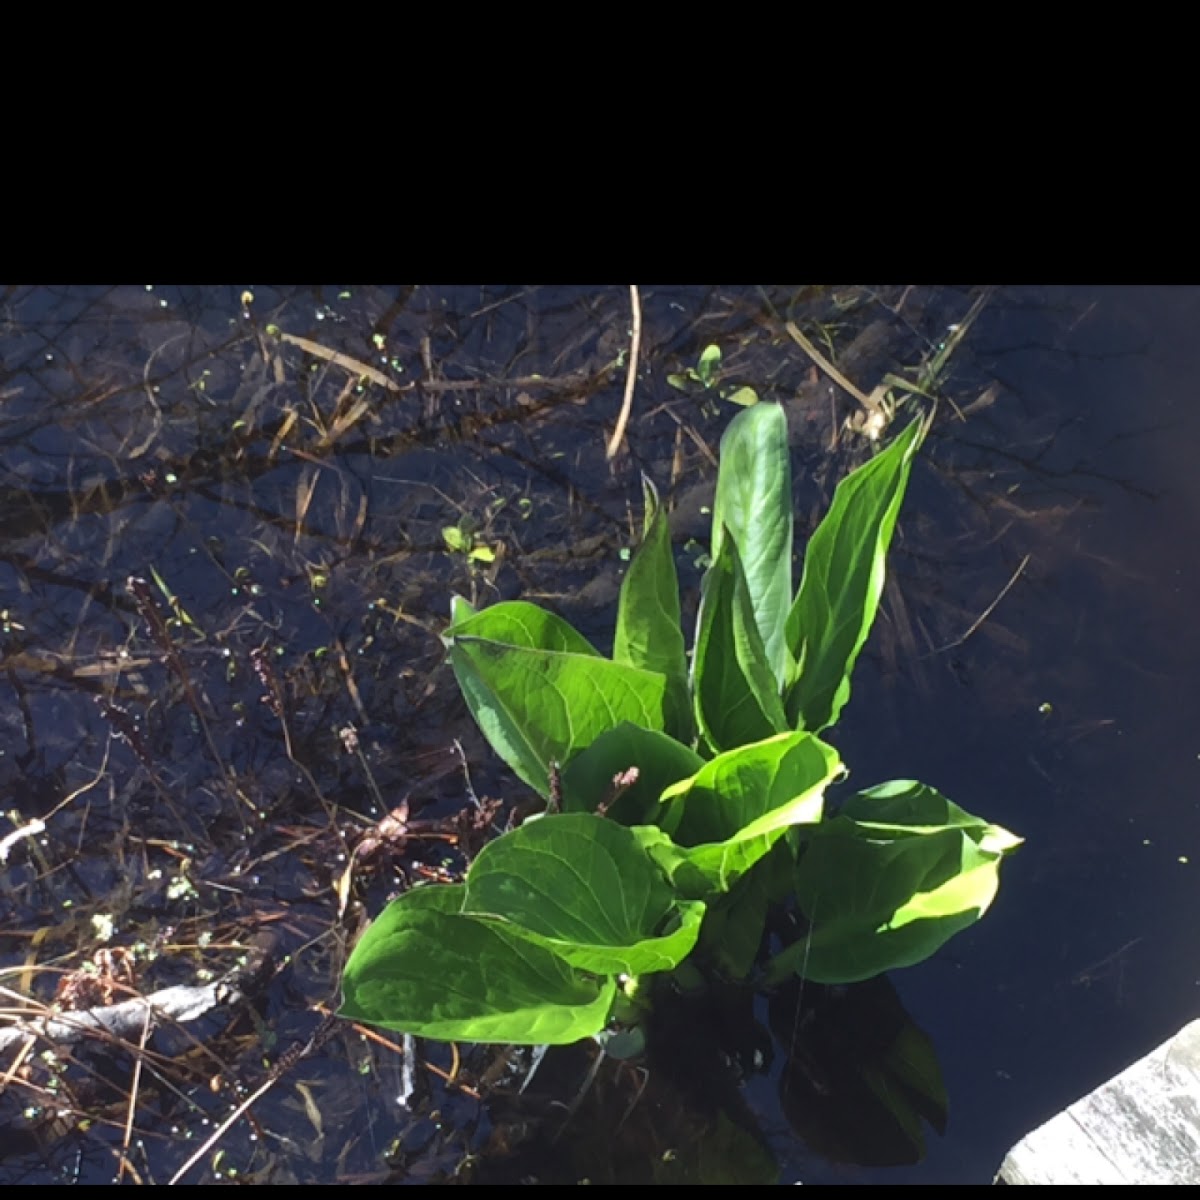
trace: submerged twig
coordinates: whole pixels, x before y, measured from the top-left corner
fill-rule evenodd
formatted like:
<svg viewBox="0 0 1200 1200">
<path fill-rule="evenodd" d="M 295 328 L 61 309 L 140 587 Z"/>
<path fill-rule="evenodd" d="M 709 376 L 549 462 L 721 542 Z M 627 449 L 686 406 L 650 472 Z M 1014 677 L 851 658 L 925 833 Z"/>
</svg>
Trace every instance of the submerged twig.
<svg viewBox="0 0 1200 1200">
<path fill-rule="evenodd" d="M 297 758 L 287 717 L 285 693 L 266 650 L 260 647 L 251 650 L 249 655 L 252 667 L 263 689 L 262 701 L 279 721 L 283 735 L 286 756 L 304 777 L 332 824 L 336 819 L 336 805 L 327 800 L 316 779 L 306 765 Z"/>
<path fill-rule="evenodd" d="M 1000 602 L 1016 582 L 1030 560 L 1030 555 L 1026 554 L 1004 587 L 992 602 L 962 636 L 930 652 L 922 657 L 929 657 L 934 654 L 940 653 L 963 644 L 968 639 L 978 630 L 996 608 Z"/>
<path fill-rule="evenodd" d="M 139 613 L 148 626 L 152 637 L 164 654 L 168 664 L 179 680 L 186 700 L 194 713 L 212 758 L 228 791 L 236 802 L 235 806 L 243 829 L 247 828 L 245 818 L 238 804 L 243 804 L 253 812 L 255 807 L 244 795 L 238 787 L 216 744 L 204 712 L 192 683 L 191 676 L 183 659 L 156 604 L 145 579 L 132 575 L 127 579 L 127 587 L 133 598 Z"/>
<path fill-rule="evenodd" d="M 260 1087 L 238 1104 L 230 1115 L 176 1172 L 168 1183 L 174 1185 L 219 1141 L 233 1124 L 285 1074 L 301 1059 L 313 1052 L 330 1036 L 339 1021 L 337 1014 L 329 1014 L 317 1029 L 307 1043 L 294 1047 L 283 1055 Z"/>
<path fill-rule="evenodd" d="M 127 1171 L 136 1177 L 137 1174 L 129 1160 L 129 1151 L 145 1050 L 151 1026 L 151 1009 L 146 1007 L 130 1092 L 122 1143 L 119 1156 L 119 1168 L 116 1182 L 120 1182 Z"/>
<path fill-rule="evenodd" d="M 630 352 L 625 391 L 621 408 L 616 427 L 608 444 L 606 455 L 608 461 L 612 460 L 619 449 L 624 436 L 631 409 L 639 357 L 641 336 L 641 308 L 639 292 L 636 285 L 631 285 L 632 327 Z"/>
<path fill-rule="evenodd" d="M 395 392 L 403 390 L 400 385 L 373 366 L 351 356 L 330 349 L 313 340 L 281 331 L 277 335 L 280 339 L 354 374 L 360 375 L 389 390 Z"/>
</svg>

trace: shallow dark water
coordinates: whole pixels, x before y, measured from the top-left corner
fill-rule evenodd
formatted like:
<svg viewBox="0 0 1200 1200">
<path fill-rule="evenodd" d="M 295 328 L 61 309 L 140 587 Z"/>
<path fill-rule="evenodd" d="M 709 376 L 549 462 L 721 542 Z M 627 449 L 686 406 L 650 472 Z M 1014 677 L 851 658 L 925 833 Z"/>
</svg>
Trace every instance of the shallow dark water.
<svg viewBox="0 0 1200 1200">
<path fill-rule="evenodd" d="M 997 591 L 1024 552 L 1032 556 L 1025 574 L 974 639 L 932 660 L 919 688 L 863 670 L 845 736 L 878 767 L 863 774 L 912 773 L 1024 835 L 1028 842 L 1006 866 L 1000 897 L 989 916 L 930 962 L 892 977 L 910 1012 L 937 1042 L 951 1100 L 950 1128 L 922 1165 L 895 1175 L 909 1179 L 985 1179 L 1019 1137 L 1171 1035 L 1200 1012 L 1200 972 L 1192 943 L 1200 889 L 1196 869 L 1200 838 L 1196 682 L 1200 643 L 1187 629 L 1200 582 L 1194 554 L 1200 496 L 1189 449 L 1197 444 L 1195 289 L 1029 290 L 1003 296 L 983 323 L 973 351 L 1010 389 L 991 425 L 969 431 L 981 462 L 1005 463 L 1053 433 L 1022 472 L 1016 496 L 1075 509 L 1061 525 L 1014 527 L 992 547 L 968 546 L 965 560 L 993 563 Z M 859 723 L 877 697 L 890 716 L 878 725 Z"/>
<path fill-rule="evenodd" d="M 370 816 L 409 792 L 424 817 L 455 810 L 465 795 L 452 741 L 461 739 L 479 793 L 512 792 L 458 703 L 436 639 L 452 592 L 547 602 L 603 645 L 610 631 L 621 559 L 638 521 L 640 469 L 680 504 L 675 536 L 685 588 L 699 581 L 687 511 L 712 468 L 686 425 L 713 449 L 733 410 L 708 394 L 681 395 L 664 382 L 719 340 L 729 379 L 791 404 L 801 522 L 820 513 L 847 458 L 827 455 L 827 405 L 802 406 L 813 387 L 808 360 L 782 341 L 755 289 L 645 288 L 644 366 L 626 454 L 609 470 L 602 455 L 623 391 L 629 297 L 624 289 L 259 289 L 246 317 L 240 289 L 109 289 L 6 289 L 0 316 L 0 607 L 4 612 L 0 785 L 10 821 L 47 818 L 41 861 L 15 849 L 0 894 L 0 968 L 78 963 L 100 945 L 92 917 L 117 912 L 116 944 L 163 940 L 145 989 L 225 963 L 199 945 L 204 931 L 232 944 L 269 919 L 295 958 L 262 1002 L 263 1031 L 234 1024 L 216 1043 L 223 1064 L 252 1088 L 267 1058 L 312 1035 L 337 977 L 329 886 L 343 845 L 318 840 L 323 804 L 292 764 L 249 657 L 265 647 L 283 683 L 292 748 L 325 799 Z M 947 394 L 964 407 L 995 382 L 994 400 L 957 421 L 944 412 L 916 469 L 890 566 L 894 583 L 835 737 L 860 786 L 913 776 L 1028 839 L 1006 866 L 994 910 L 929 962 L 890 977 L 912 1020 L 933 1039 L 949 1094 L 949 1127 L 913 1168 L 833 1166 L 793 1136 L 775 1101 L 774 1077 L 751 1076 L 740 1102 L 767 1136 L 782 1180 L 986 1182 L 1018 1137 L 1176 1031 L 1200 1009 L 1200 973 L 1190 941 L 1199 890 L 1197 638 L 1189 633 L 1200 495 L 1196 474 L 1199 289 L 1026 289 L 997 291 L 955 357 Z M 419 1096 L 410 1116 L 394 1103 L 405 1082 L 396 1058 L 342 1031 L 256 1105 L 260 1132 L 237 1126 L 222 1143 L 242 1177 L 266 1181 L 461 1177 L 464 1154 L 498 1154 L 486 1111 L 466 1096 Z M 121 1132 L 54 1130 L 14 1084 L 0 1100 L 1 1179 L 112 1179 Z M 152 1100 L 139 1121 L 142 1173 L 161 1182 L 234 1103 L 196 1081 Z M 860 384 L 916 357 L 971 305 L 967 291 L 909 295 L 881 351 L 862 348 Z M 154 566 L 194 623 L 174 632 L 210 730 L 206 734 L 124 585 Z M 772 303 L 829 323 L 838 347 L 887 312 L 877 300 L 773 287 Z M 354 390 L 344 369 L 266 332 L 268 324 L 356 358 L 421 391 Z M 441 530 L 454 523 L 505 553 L 495 571 L 447 551 Z M 138 720 L 147 761 L 117 739 L 97 694 Z M 616 1074 L 597 1079 L 619 1118 L 631 1093 Z M 396 881 L 385 870 L 362 884 L 372 913 Z M 348 723 L 358 728 L 369 773 L 338 737 Z M 214 745 L 245 797 L 237 801 L 210 758 Z M 1015 574 L 1016 580 L 976 632 L 958 642 Z M 173 840 L 196 847 L 186 870 Z M 30 1128 L 38 1149 L 16 1149 Z"/>
</svg>

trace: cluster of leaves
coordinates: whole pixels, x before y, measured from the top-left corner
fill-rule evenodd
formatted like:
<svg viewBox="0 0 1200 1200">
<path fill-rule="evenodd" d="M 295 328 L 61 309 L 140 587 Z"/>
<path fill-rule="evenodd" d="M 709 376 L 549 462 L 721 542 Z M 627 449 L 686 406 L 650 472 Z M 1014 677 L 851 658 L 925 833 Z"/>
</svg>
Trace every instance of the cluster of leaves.
<svg viewBox="0 0 1200 1200">
<path fill-rule="evenodd" d="M 722 352 L 720 346 L 710 343 L 700 354 L 696 367 L 687 367 L 683 373 L 667 374 L 667 383 L 677 390 L 687 393 L 697 388 L 707 392 L 713 390 L 719 381 Z M 747 408 L 758 402 L 757 392 L 747 386 L 736 387 L 728 386 L 721 389 L 720 394 L 723 399 Z"/>
<path fill-rule="evenodd" d="M 770 906 L 792 896 L 809 923 L 805 936 L 767 961 L 761 978 L 776 983 L 794 973 L 824 983 L 852 982 L 922 960 L 985 912 L 996 893 L 999 861 L 1020 839 L 971 815 L 920 782 L 894 781 L 853 795 L 827 818 L 824 792 L 846 772 L 835 749 L 820 739 L 848 701 L 852 670 L 875 616 L 884 582 L 885 559 L 923 426 L 915 420 L 889 447 L 845 479 L 808 546 L 800 585 L 793 595 L 791 476 L 785 414 L 777 404 L 759 403 L 736 415 L 723 438 L 713 517 L 712 563 L 704 578 L 690 665 L 681 625 L 678 583 L 666 517 L 647 482 L 644 538 L 622 585 L 612 657 L 605 657 L 564 620 L 527 602 L 507 602 L 479 611 L 457 598 L 444 639 L 461 692 L 491 745 L 526 784 L 548 799 L 561 788 L 561 806 L 497 838 L 479 854 L 463 883 L 416 888 L 394 901 L 362 936 L 345 969 L 343 1015 L 433 1038 L 561 1045 L 634 1020 L 645 977 L 678 969 L 689 957 L 742 979 L 755 967 Z"/>
</svg>

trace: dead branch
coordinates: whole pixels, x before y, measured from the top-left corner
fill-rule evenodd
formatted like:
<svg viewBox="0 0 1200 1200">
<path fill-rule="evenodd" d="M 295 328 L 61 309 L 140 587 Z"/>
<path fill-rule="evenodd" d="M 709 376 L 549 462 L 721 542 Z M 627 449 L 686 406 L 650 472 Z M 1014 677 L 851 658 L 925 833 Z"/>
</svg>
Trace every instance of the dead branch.
<svg viewBox="0 0 1200 1200">
<path fill-rule="evenodd" d="M 631 339 L 626 385 L 622 405 L 616 426 L 607 447 L 606 457 L 609 462 L 613 459 L 621 445 L 632 406 L 640 347 L 642 318 L 639 292 L 636 285 L 631 285 L 632 324 Z"/>
<path fill-rule="evenodd" d="M 222 1005 L 235 1005 L 254 993 L 273 968 L 273 958 L 267 949 L 259 949 L 252 953 L 251 961 L 217 981 L 202 985 L 176 985 L 119 1003 L 72 1012 L 50 1013 L 15 1019 L 0 1031 L 0 1054 L 32 1037 L 45 1039 L 58 1044 L 72 1044 L 94 1035 L 139 1040 L 146 1022 L 174 1021 L 182 1023 L 196 1020 Z M 7 989 L 0 989 L 8 998 L 27 999 Z"/>
</svg>

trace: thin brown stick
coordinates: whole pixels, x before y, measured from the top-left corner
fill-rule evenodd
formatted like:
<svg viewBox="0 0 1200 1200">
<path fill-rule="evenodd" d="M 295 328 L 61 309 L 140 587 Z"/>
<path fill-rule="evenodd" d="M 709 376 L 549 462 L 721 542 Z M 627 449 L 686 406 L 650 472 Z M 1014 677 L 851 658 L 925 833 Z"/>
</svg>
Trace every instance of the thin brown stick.
<svg viewBox="0 0 1200 1200">
<path fill-rule="evenodd" d="M 675 421 L 677 428 L 684 432 L 714 469 L 718 466 L 718 458 L 700 435 L 690 423 L 685 422 L 677 416 L 670 405 L 661 405 L 647 415 L 652 416 L 664 410 L 670 418 Z"/>
<path fill-rule="evenodd" d="M 235 1108 L 233 1112 L 177 1171 L 169 1181 L 169 1185 L 176 1185 L 180 1180 L 251 1106 L 278 1082 L 279 1076 L 272 1074 L 256 1091 L 252 1093 Z"/>
<path fill-rule="evenodd" d="M 922 657 L 928 657 L 961 645 L 977 631 L 988 618 L 1015 583 L 1024 570 L 1030 560 L 1030 555 L 1026 554 L 1009 580 L 1004 587 L 992 602 L 962 636 L 930 652 Z"/>
<path fill-rule="evenodd" d="M 18 1075 L 20 1069 L 31 1052 L 37 1040 L 36 1034 L 28 1033 L 24 1044 L 17 1054 L 9 1068 L 0 1080 L 0 1093 L 9 1086 Z"/>
<path fill-rule="evenodd" d="M 386 375 L 369 364 L 345 354 L 327 348 L 319 343 L 307 338 L 281 331 L 277 335 L 280 339 L 327 361 L 353 374 L 360 375 L 393 392 L 398 392 L 402 390 L 400 385 Z"/>
<path fill-rule="evenodd" d="M 151 1022 L 151 1009 L 146 1007 L 131 1086 L 127 1116 L 119 1158 L 118 1176 L 116 1182 L 120 1183 L 127 1170 L 136 1177 L 136 1172 L 129 1161 L 128 1156 L 144 1055 Z"/>
<path fill-rule="evenodd" d="M 331 1013 L 323 1022 L 305 1045 L 286 1052 L 280 1059 L 261 1086 L 237 1106 L 231 1114 L 177 1171 L 168 1184 L 175 1185 L 224 1135 L 240 1117 L 290 1071 L 295 1064 L 318 1048 L 337 1025 L 336 1017 Z"/>
<path fill-rule="evenodd" d="M 878 403 L 860 389 L 836 368 L 798 328 L 790 319 L 785 326 L 787 331 L 792 338 L 818 367 L 836 383 L 852 396 L 870 413 L 876 412 L 879 407 Z"/>
<path fill-rule="evenodd" d="M 606 458 L 610 463 L 618 451 L 623 440 L 632 405 L 640 349 L 642 318 L 639 292 L 636 285 L 630 285 L 632 312 L 632 327 L 630 352 L 625 391 L 618 421 L 607 447 Z"/>
</svg>

